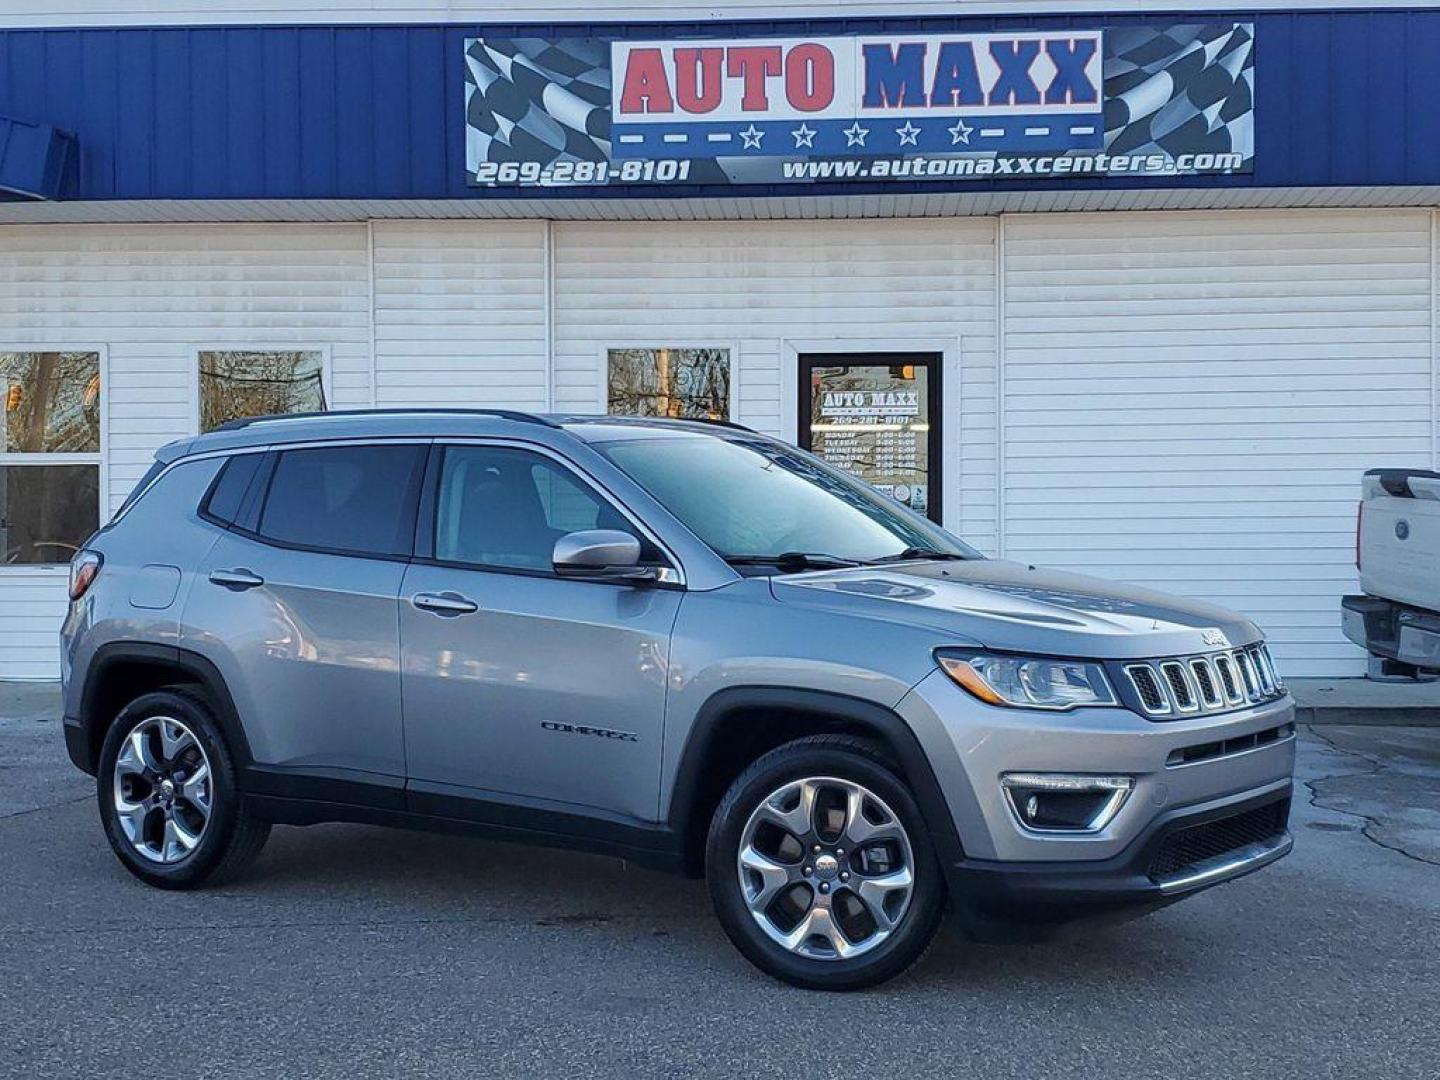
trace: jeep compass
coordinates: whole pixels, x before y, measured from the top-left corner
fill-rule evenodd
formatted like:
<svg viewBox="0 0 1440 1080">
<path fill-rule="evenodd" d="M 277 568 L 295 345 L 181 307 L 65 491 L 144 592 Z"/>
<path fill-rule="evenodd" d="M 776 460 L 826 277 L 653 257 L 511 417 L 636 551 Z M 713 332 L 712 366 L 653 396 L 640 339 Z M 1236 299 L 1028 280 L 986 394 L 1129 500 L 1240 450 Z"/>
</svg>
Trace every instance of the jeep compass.
<svg viewBox="0 0 1440 1080">
<path fill-rule="evenodd" d="M 1102 913 L 1136 915 L 1263 867 L 1288 852 L 1294 710 L 1257 627 L 1221 607 L 982 556 L 938 526 L 796 447 L 734 425 L 670 420 L 545 416 L 491 410 L 414 410 L 258 418 L 166 446 L 125 504 L 73 560 L 62 640 L 66 745 L 75 764 L 96 777 L 100 818 L 113 852 L 136 877 L 161 888 L 191 888 L 237 875 L 260 851 L 272 826 L 344 821 L 450 831 L 595 852 L 706 879 L 719 921 L 740 952 L 766 972 L 800 986 L 845 990 L 878 984 L 917 960 L 949 910 L 964 932 L 983 937 Z"/>
</svg>

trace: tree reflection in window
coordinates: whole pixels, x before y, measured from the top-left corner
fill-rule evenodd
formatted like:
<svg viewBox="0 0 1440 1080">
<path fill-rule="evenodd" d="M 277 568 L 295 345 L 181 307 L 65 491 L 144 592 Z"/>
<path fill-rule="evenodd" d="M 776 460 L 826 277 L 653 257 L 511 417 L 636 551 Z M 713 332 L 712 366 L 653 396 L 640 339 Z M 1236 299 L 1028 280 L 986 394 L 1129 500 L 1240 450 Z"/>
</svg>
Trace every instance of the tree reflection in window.
<svg viewBox="0 0 1440 1080">
<path fill-rule="evenodd" d="M 327 407 L 323 379 L 323 354 L 317 351 L 205 351 L 200 353 L 200 431 L 210 431 L 231 420 L 266 415 L 324 411 Z"/>
<path fill-rule="evenodd" d="M 4 395 L 0 416 L 0 532 L 0 561 L 7 565 L 55 565 L 67 562 L 99 524 L 102 387 L 99 354 L 92 352 L 39 351 L 0 353 L 0 391 Z"/>
<path fill-rule="evenodd" d="M 3 453 L 97 453 L 100 449 L 100 387 L 99 356 L 93 352 L 0 352 L 0 379 L 4 383 Z"/>
<path fill-rule="evenodd" d="M 608 350 L 608 412 L 619 415 L 721 420 L 729 419 L 731 375 L 729 350 L 721 348 L 636 348 Z"/>
</svg>

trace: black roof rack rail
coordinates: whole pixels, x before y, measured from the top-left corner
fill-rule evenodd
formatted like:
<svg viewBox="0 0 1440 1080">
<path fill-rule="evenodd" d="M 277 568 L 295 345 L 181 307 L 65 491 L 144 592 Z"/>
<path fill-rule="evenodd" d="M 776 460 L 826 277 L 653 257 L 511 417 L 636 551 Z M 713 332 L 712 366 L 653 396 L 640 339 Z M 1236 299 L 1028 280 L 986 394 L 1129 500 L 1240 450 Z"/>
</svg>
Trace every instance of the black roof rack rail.
<svg viewBox="0 0 1440 1080">
<path fill-rule="evenodd" d="M 558 429 L 558 424 L 541 415 L 517 410 L 504 409 L 453 407 L 411 407 L 397 408 L 356 409 L 273 414 L 238 419 L 229 421 L 213 430 L 220 431 L 230 431 L 239 430 L 260 422 L 343 417 L 385 416 L 419 416 L 428 415 L 481 416 L 527 423 L 534 423 Z"/>
</svg>

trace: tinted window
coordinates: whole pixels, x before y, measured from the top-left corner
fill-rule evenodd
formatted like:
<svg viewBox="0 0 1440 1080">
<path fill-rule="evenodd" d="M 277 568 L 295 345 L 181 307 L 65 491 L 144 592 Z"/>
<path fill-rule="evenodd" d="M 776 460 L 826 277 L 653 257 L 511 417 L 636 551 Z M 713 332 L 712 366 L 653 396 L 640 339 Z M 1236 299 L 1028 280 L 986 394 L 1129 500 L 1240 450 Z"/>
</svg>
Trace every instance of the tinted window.
<svg viewBox="0 0 1440 1080">
<path fill-rule="evenodd" d="M 226 461 L 212 487 L 203 511 L 214 520 L 227 524 L 234 523 L 239 513 L 242 501 L 264 455 L 256 453 L 233 456 Z"/>
<path fill-rule="evenodd" d="M 445 452 L 436 507 L 435 556 L 441 560 L 502 567 L 538 570 L 551 570 L 555 541 L 568 532 L 599 528 L 634 532 L 624 517 L 575 476 L 541 455 L 509 448 L 453 447 Z"/>
<path fill-rule="evenodd" d="M 425 447 L 407 445 L 334 447 L 283 452 L 279 455 L 261 516 L 259 531 L 264 538 L 308 547 L 375 555 L 409 555 L 413 533 L 413 496 L 423 464 Z"/>
</svg>

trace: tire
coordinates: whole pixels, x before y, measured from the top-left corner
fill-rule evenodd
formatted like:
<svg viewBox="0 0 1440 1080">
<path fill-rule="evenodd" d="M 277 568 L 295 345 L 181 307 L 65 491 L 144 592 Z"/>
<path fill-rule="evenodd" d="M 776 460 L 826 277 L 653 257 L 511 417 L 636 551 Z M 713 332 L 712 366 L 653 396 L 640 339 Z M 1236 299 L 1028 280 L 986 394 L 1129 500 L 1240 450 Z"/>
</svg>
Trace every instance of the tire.
<svg viewBox="0 0 1440 1080">
<path fill-rule="evenodd" d="M 792 741 L 760 757 L 736 779 L 714 813 L 706 847 L 706 874 L 713 904 L 723 929 L 742 954 L 763 971 L 790 984 L 815 990 L 846 991 L 873 987 L 905 971 L 926 952 L 942 920 L 946 896 L 944 880 L 921 813 L 910 790 L 874 743 L 850 736 L 815 736 Z M 846 816 L 837 830 L 836 821 L 842 805 Z M 807 815 L 801 804 L 807 798 L 813 807 Z M 801 821 L 811 830 L 800 838 Z"/>
<path fill-rule="evenodd" d="M 108 841 L 123 865 L 139 879 L 159 888 L 188 889 L 233 878 L 254 862 L 268 837 L 270 826 L 251 815 L 239 791 L 234 758 L 211 708 L 202 696 L 185 687 L 170 687 L 137 697 L 120 712 L 106 733 L 97 769 L 97 794 L 101 818 Z"/>
</svg>

